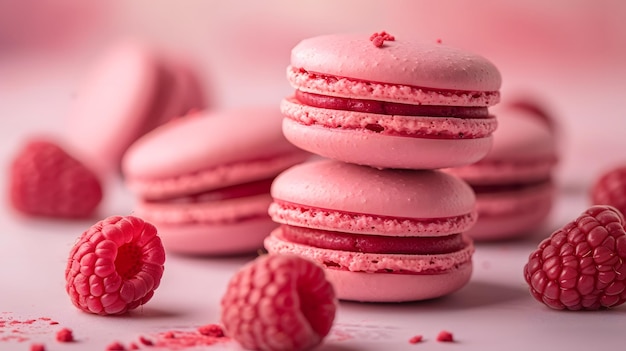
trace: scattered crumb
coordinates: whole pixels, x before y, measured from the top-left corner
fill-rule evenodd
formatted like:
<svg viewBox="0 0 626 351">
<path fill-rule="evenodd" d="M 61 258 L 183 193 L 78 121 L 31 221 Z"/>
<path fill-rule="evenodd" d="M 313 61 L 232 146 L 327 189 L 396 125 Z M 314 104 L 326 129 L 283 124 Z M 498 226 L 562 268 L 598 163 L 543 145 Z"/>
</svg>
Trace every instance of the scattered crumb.
<svg viewBox="0 0 626 351">
<path fill-rule="evenodd" d="M 122 343 L 116 341 L 108 345 L 105 350 L 108 351 L 125 351 L 126 349 Z"/>
<path fill-rule="evenodd" d="M 423 338 L 423 336 L 421 335 L 416 335 L 409 339 L 409 343 L 412 344 L 416 344 L 422 342 Z"/>
<path fill-rule="evenodd" d="M 436 41 L 437 44 L 442 44 L 442 39 L 441 38 L 437 38 Z"/>
<path fill-rule="evenodd" d="M 454 342 L 453 334 L 450 332 L 445 330 L 441 330 L 437 336 L 436 340 L 440 342 Z"/>
<path fill-rule="evenodd" d="M 45 346 L 44 344 L 38 343 L 32 343 L 30 347 L 30 351 L 46 351 Z"/>
<path fill-rule="evenodd" d="M 153 341 L 143 336 L 140 336 L 139 338 L 139 342 L 143 345 L 150 346 L 154 345 Z"/>
<path fill-rule="evenodd" d="M 56 340 L 60 342 L 73 342 L 74 340 L 73 333 L 71 329 L 67 328 L 63 328 L 57 332 L 56 335 Z"/>
<path fill-rule="evenodd" d="M 208 336 L 218 337 L 222 337 L 224 336 L 224 332 L 222 327 L 216 324 L 207 324 L 209 325 L 205 325 L 198 328 L 198 332 L 203 335 Z"/>
</svg>

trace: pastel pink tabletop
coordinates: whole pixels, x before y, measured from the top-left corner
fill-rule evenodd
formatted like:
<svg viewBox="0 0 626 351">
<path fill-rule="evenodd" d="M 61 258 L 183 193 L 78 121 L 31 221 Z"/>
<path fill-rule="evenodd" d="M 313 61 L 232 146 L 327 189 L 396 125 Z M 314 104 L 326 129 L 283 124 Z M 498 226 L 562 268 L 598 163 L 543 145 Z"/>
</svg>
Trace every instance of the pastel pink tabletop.
<svg viewBox="0 0 626 351">
<path fill-rule="evenodd" d="M 319 36 L 303 40 L 292 49 L 291 58 L 291 65 L 296 68 L 302 68 L 311 72 L 376 82 L 407 85 L 427 88 L 475 91 L 498 91 L 501 84 L 501 76 L 495 65 L 482 56 L 434 42 L 422 42 L 408 37 L 397 37 L 392 41 L 385 41 L 381 47 L 375 46 L 369 38 L 371 34 L 336 34 Z"/>
<path fill-rule="evenodd" d="M 145 135 L 129 148 L 122 162 L 123 171 L 126 177 L 145 179 L 166 178 L 198 172 L 224 165 L 228 165 L 240 162 L 261 160 L 296 153 L 303 153 L 283 137 L 281 127 L 283 117 L 277 106 L 267 107 L 251 107 L 225 111 L 202 111 L 166 124 Z"/>
<path fill-rule="evenodd" d="M 456 177 L 437 171 L 385 170 L 328 160 L 321 160 L 297 165 L 281 173 L 275 180 L 272 186 L 272 196 L 276 199 L 313 207 L 364 214 L 410 218 L 438 218 L 465 215 L 473 211 L 475 199 L 474 193 L 466 183 Z"/>
</svg>

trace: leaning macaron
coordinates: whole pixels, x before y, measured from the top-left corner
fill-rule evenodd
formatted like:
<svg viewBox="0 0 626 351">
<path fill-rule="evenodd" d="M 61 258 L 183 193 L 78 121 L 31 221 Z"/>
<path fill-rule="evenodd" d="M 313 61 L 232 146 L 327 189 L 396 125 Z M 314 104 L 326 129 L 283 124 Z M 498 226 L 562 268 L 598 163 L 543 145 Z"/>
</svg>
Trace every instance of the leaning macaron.
<svg viewBox="0 0 626 351">
<path fill-rule="evenodd" d="M 558 157 L 553 128 L 545 120 L 535 117 L 532 110 L 512 104 L 498 105 L 499 123 L 498 129 L 494 134 L 494 146 L 485 158 L 471 165 L 444 170 L 460 177 L 470 184 L 476 193 L 478 220 L 476 224 L 467 234 L 476 240 L 496 240 L 514 238 L 530 234 L 545 223 L 553 204 L 555 192 L 552 176 Z"/>
<path fill-rule="evenodd" d="M 232 254 L 252 252 L 262 247 L 263 238 L 276 226 L 267 214 L 268 207 L 271 202 L 270 188 L 273 178 L 284 169 L 306 160 L 310 155 L 286 141 L 281 132 L 281 114 L 277 108 L 256 107 L 224 111 L 198 112 L 184 118 L 175 120 L 157 128 L 136 141 L 128 150 L 121 163 L 126 185 L 138 198 L 135 214 L 153 223 L 158 229 L 165 246 L 168 251 L 191 254 Z"/>
<path fill-rule="evenodd" d="M 265 248 L 271 253 L 287 253 L 296 254 L 317 262 L 325 268 L 329 279 L 333 284 L 340 299 L 375 302 L 396 302 L 429 299 L 449 294 L 463 287 L 471 277 L 473 248 L 472 240 L 461 234 L 472 226 L 476 219 L 474 208 L 475 197 L 470 187 L 459 178 L 434 170 L 419 170 L 379 169 L 331 160 L 318 160 L 294 166 L 280 174 L 273 183 L 271 192 L 273 199 L 269 212 L 274 221 L 282 224 L 265 239 Z"/>
<path fill-rule="evenodd" d="M 382 168 L 431 169 L 463 165 L 475 162 L 486 155 L 492 144 L 492 134 L 497 126 L 495 117 L 488 110 L 500 100 L 501 74 L 491 62 L 480 56 L 437 43 L 414 42 L 382 32 L 373 35 L 343 34 L 319 36 L 303 40 L 292 49 L 291 62 L 287 69 L 287 77 L 296 93 L 282 101 L 281 109 L 285 116 L 283 130 L 287 139 L 299 147 L 322 156 L 346 162 Z"/>
<path fill-rule="evenodd" d="M 100 174 L 119 172 L 121 159 L 127 148 L 143 134 L 172 119 L 185 115 L 189 110 L 206 108 L 204 93 L 197 74 L 189 63 L 164 55 L 135 41 L 125 41 L 112 47 L 93 63 L 77 90 L 75 99 L 66 118 L 66 140 L 71 152 Z"/>
</svg>

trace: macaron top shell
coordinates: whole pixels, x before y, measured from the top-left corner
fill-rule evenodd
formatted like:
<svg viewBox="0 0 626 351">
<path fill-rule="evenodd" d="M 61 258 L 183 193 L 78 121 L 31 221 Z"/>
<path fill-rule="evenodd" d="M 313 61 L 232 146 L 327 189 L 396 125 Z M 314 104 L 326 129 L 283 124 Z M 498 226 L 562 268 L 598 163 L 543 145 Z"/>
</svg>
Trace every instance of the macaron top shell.
<svg viewBox="0 0 626 351">
<path fill-rule="evenodd" d="M 102 159 L 105 164 L 115 163 L 144 126 L 146 113 L 158 88 L 159 70 L 157 60 L 142 47 L 129 43 L 125 43 L 110 51 L 99 60 L 78 90 L 76 98 L 68 116 L 67 138 L 69 145 L 81 155 L 89 150 L 94 150 L 86 158 L 96 157 Z"/>
<path fill-rule="evenodd" d="M 404 218 L 423 219 L 442 218 L 465 215 L 474 212 L 475 196 L 471 188 L 463 181 L 453 176 L 437 171 L 391 170 L 380 170 L 370 167 L 329 160 L 321 160 L 293 166 L 279 175 L 272 184 L 271 194 L 275 201 L 282 201 L 312 207 L 347 212 Z"/>
<path fill-rule="evenodd" d="M 501 85 L 501 77 L 497 68 L 489 61 L 481 56 L 441 44 L 412 41 L 397 36 L 394 41 L 385 41 L 381 48 L 374 45 L 367 34 L 335 34 L 315 37 L 303 40 L 292 49 L 290 66 L 312 72 L 373 82 L 406 85 L 433 89 L 475 91 L 498 91 Z"/>
<path fill-rule="evenodd" d="M 159 127 L 142 137 L 130 147 L 123 159 L 123 172 L 128 178 L 151 179 L 166 178 L 204 171 L 208 169 L 240 162 L 261 160 L 294 153 L 308 155 L 291 144 L 283 137 L 281 127 L 283 117 L 277 107 L 252 107 L 226 111 L 199 112 L 171 122 Z"/>
</svg>

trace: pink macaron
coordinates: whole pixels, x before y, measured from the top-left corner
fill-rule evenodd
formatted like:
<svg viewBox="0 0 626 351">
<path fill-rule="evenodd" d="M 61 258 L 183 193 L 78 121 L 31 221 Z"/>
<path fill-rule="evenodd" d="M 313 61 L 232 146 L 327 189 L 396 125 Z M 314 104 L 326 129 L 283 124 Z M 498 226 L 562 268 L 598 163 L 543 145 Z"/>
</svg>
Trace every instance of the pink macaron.
<svg viewBox="0 0 626 351">
<path fill-rule="evenodd" d="M 223 111 L 197 112 L 187 117 L 169 122 L 144 135 L 129 148 L 122 161 L 123 174 L 128 188 L 138 196 L 135 214 L 154 224 L 158 229 L 166 249 L 173 252 L 192 254 L 234 254 L 252 252 L 262 247 L 263 238 L 276 226 L 266 212 L 271 201 L 270 188 L 273 178 L 284 169 L 306 160 L 310 155 L 289 143 L 281 133 L 281 115 L 278 108 L 257 107 Z"/>
<path fill-rule="evenodd" d="M 279 175 L 272 184 L 271 192 L 273 199 L 269 212 L 274 221 L 282 224 L 265 239 L 265 248 L 271 253 L 295 253 L 323 265 L 340 299 L 373 302 L 396 302 L 429 299 L 445 295 L 460 289 L 468 282 L 472 271 L 473 243 L 463 233 L 473 225 L 476 219 L 474 194 L 469 186 L 457 177 L 435 170 L 420 170 L 380 169 L 330 160 L 316 160 L 291 167 Z"/>
<path fill-rule="evenodd" d="M 462 178 L 470 184 L 476 193 L 478 220 L 476 224 L 467 234 L 476 240 L 493 240 L 514 238 L 530 234 L 544 223 L 550 212 L 554 200 L 555 192 L 552 176 L 558 158 L 557 147 L 552 126 L 543 119 L 536 117 L 531 109 L 515 104 L 502 104 L 497 107 L 499 118 L 499 128 L 494 134 L 494 146 L 486 157 L 474 164 L 444 170 Z"/>
<path fill-rule="evenodd" d="M 182 116 L 194 109 L 202 109 L 206 107 L 204 92 L 197 73 L 187 62 L 167 56 L 137 42 L 125 41 L 112 47 L 95 61 L 77 89 L 76 97 L 66 119 L 66 139 L 71 152 L 93 169 L 101 173 L 110 173 L 119 171 L 121 159 L 127 148 L 142 135 L 160 125 L 174 118 Z"/>
<path fill-rule="evenodd" d="M 495 117 L 488 110 L 500 100 L 501 75 L 492 63 L 483 57 L 441 44 L 412 41 L 408 38 L 395 37 L 383 32 L 372 35 L 344 34 L 319 36 L 303 40 L 291 50 L 291 63 L 287 69 L 287 77 L 296 93 L 282 101 L 281 108 L 284 115 L 283 130 L 287 139 L 299 147 L 319 155 L 346 162 L 382 168 L 431 169 L 457 166 L 476 162 L 487 154 L 492 144 L 492 134 L 497 125 Z"/>
</svg>

